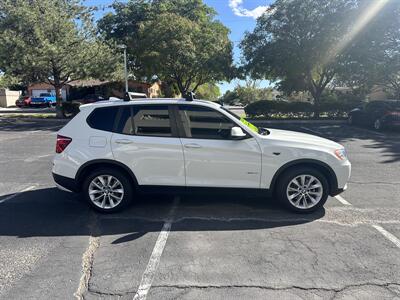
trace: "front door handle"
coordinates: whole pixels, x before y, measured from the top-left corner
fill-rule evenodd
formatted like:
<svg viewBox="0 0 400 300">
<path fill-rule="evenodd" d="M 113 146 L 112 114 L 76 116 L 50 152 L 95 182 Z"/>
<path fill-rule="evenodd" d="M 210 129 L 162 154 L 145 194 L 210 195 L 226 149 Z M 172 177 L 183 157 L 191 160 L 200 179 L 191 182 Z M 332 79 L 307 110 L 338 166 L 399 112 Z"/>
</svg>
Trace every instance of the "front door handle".
<svg viewBox="0 0 400 300">
<path fill-rule="evenodd" d="M 119 139 L 115 140 L 115 143 L 120 144 L 131 144 L 132 142 L 131 140 L 125 139 Z"/>
<path fill-rule="evenodd" d="M 193 143 L 189 143 L 191 144 L 185 144 L 184 147 L 187 148 L 201 148 L 201 145 Z"/>
</svg>

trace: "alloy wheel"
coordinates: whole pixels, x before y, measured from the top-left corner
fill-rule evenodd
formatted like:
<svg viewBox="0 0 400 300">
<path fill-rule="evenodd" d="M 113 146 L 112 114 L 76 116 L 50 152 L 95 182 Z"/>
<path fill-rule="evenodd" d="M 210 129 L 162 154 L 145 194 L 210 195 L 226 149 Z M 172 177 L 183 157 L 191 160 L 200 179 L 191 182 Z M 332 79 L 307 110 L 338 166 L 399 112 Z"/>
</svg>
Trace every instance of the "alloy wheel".
<svg viewBox="0 0 400 300">
<path fill-rule="evenodd" d="M 105 209 L 110 209 L 114 208 L 120 204 L 124 196 L 124 189 L 122 184 L 116 177 L 109 175 L 99 175 L 92 180 L 89 185 L 88 189 L 89 197 L 93 204 L 100 208 Z"/>
<path fill-rule="evenodd" d="M 320 180 L 312 175 L 303 174 L 297 176 L 291 180 L 287 186 L 286 192 L 289 202 L 295 207 L 301 209 L 308 209 L 317 205 L 322 198 L 323 194 L 323 186 Z"/>
</svg>

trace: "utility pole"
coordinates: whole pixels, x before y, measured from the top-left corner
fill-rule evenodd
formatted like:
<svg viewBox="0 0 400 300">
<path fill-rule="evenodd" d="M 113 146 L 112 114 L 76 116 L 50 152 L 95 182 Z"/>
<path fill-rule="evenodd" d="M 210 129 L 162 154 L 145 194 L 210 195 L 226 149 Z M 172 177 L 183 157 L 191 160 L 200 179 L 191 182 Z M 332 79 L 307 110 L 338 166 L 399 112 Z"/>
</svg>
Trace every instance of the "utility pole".
<svg viewBox="0 0 400 300">
<path fill-rule="evenodd" d="M 124 50 L 124 66 L 125 82 L 125 92 L 128 93 L 128 79 L 127 62 L 127 46 L 122 44 L 120 45 L 117 46 L 117 47 Z"/>
</svg>

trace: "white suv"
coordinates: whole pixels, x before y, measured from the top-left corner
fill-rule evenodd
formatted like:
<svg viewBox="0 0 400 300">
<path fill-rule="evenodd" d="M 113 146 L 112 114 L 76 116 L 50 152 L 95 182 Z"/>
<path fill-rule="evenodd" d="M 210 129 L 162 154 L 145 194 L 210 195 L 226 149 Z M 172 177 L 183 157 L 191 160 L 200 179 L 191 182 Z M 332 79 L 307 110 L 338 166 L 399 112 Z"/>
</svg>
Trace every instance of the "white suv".
<svg viewBox="0 0 400 300">
<path fill-rule="evenodd" d="M 282 130 L 259 128 L 240 118 L 216 103 L 200 100 L 188 101 L 184 99 L 144 99 L 131 101 L 106 101 L 80 106 L 81 112 L 58 132 L 55 158 L 53 164 L 53 177 L 59 187 L 76 192 L 81 192 L 91 206 L 100 212 L 113 212 L 126 206 L 136 194 L 135 191 L 144 192 L 156 191 L 160 192 L 205 191 L 210 192 L 223 191 L 257 193 L 274 196 L 290 209 L 299 212 L 311 212 L 323 206 L 329 195 L 333 196 L 343 191 L 350 176 L 351 165 L 347 158 L 344 147 L 332 141 L 312 135 Z"/>
</svg>

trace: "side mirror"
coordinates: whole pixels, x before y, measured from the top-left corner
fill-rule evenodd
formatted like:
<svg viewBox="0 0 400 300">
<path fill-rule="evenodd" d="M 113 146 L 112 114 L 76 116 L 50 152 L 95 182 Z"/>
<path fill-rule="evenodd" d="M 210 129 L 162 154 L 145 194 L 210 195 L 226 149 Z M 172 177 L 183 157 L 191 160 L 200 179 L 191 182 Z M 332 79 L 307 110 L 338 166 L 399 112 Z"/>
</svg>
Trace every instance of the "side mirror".
<svg viewBox="0 0 400 300">
<path fill-rule="evenodd" d="M 232 127 L 231 130 L 231 137 L 234 139 L 241 139 L 245 137 L 246 137 L 246 135 L 241 128 L 236 126 L 237 127 Z"/>
</svg>

